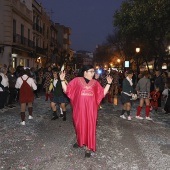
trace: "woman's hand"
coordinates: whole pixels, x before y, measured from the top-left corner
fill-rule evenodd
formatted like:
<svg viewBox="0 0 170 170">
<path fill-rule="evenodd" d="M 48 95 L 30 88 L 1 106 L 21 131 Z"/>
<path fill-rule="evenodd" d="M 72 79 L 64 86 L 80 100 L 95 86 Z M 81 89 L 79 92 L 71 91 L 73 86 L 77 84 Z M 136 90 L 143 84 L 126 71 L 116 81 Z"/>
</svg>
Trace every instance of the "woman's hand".
<svg viewBox="0 0 170 170">
<path fill-rule="evenodd" d="M 60 74 L 60 80 L 64 80 L 65 78 L 65 73 L 66 75 L 65 71 L 61 71 Z"/>
<path fill-rule="evenodd" d="M 104 95 L 106 95 L 109 89 L 113 79 L 109 74 L 106 78 L 107 80 L 107 84 L 104 89 Z"/>
<path fill-rule="evenodd" d="M 107 83 L 111 84 L 113 79 L 109 74 L 107 77 Z"/>
<path fill-rule="evenodd" d="M 65 79 L 65 73 L 66 75 L 65 71 L 61 71 L 60 74 L 60 78 L 62 87 L 64 92 L 66 92 L 67 88 L 67 85 Z"/>
</svg>

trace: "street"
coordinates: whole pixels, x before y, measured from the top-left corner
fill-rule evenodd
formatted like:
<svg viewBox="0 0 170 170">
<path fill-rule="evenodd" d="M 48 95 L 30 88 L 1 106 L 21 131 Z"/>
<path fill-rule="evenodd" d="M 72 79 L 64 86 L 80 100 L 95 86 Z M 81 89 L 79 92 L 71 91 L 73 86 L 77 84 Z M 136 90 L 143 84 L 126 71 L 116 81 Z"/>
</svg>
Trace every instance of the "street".
<svg viewBox="0 0 170 170">
<path fill-rule="evenodd" d="M 70 104 L 67 107 L 67 121 L 63 122 L 62 118 L 55 120 L 51 120 L 50 102 L 45 102 L 45 97 L 42 95 L 40 99 L 35 99 L 33 107 L 33 120 L 28 120 L 28 113 L 26 113 L 27 117 L 25 126 L 20 125 L 20 109 L 19 104 L 16 104 L 17 107 L 0 114 L 0 164 L 0 168 L 3 170 L 170 170 L 170 114 L 163 114 L 160 109 L 157 113 L 150 114 L 154 121 L 143 120 L 139 120 L 135 118 L 136 109 L 138 105 L 138 101 L 134 101 L 131 113 L 132 117 L 132 121 L 125 120 L 120 118 L 121 106 L 120 101 L 118 101 L 118 107 L 108 103 L 101 104 L 103 108 L 99 110 L 97 126 L 97 151 L 89 158 L 84 158 L 84 148 L 78 148 L 76 149 L 71 146 L 76 142 L 75 133 L 72 120 L 72 112 Z M 145 109 L 142 109 L 142 114 L 143 118 Z"/>
</svg>

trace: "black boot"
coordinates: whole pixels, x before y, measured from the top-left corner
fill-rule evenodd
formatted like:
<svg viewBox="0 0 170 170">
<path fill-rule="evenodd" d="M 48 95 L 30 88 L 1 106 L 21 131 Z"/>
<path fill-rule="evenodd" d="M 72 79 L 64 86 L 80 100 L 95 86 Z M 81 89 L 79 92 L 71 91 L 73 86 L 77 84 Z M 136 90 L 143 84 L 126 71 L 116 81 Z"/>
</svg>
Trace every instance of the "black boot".
<svg viewBox="0 0 170 170">
<path fill-rule="evenodd" d="M 63 111 L 63 121 L 66 121 L 66 111 Z"/>
<path fill-rule="evenodd" d="M 86 150 L 85 153 L 85 157 L 88 158 L 91 156 L 91 151 L 90 150 Z"/>
<path fill-rule="evenodd" d="M 54 120 L 58 119 L 58 116 L 56 111 L 53 111 L 53 118 L 52 116 L 51 120 Z"/>
</svg>

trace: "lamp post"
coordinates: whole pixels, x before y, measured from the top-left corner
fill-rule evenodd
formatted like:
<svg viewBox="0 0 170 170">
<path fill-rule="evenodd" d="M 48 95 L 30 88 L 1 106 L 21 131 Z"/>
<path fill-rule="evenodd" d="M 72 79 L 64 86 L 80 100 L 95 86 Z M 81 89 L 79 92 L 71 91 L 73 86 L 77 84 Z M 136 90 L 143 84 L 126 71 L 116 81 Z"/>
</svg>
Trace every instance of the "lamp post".
<svg viewBox="0 0 170 170">
<path fill-rule="evenodd" d="M 111 63 L 110 62 L 111 70 L 113 65 L 112 63 Z"/>
<path fill-rule="evenodd" d="M 118 65 L 118 69 L 119 71 L 120 63 L 120 59 L 117 59 Z"/>
<path fill-rule="evenodd" d="M 136 54 L 136 66 L 137 76 L 138 78 L 138 75 L 140 71 L 139 72 L 139 67 L 138 54 L 140 52 L 140 48 L 138 46 L 136 49 L 137 56 Z"/>
<path fill-rule="evenodd" d="M 136 49 L 136 53 L 139 53 L 140 52 L 140 48 L 138 46 Z"/>
</svg>

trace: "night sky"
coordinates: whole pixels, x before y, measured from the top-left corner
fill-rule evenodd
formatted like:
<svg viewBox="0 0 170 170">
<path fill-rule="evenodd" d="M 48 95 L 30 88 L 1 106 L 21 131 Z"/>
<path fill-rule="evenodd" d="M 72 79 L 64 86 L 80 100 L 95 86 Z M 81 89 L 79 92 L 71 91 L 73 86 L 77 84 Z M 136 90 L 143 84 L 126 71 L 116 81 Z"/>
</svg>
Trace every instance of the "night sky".
<svg viewBox="0 0 170 170">
<path fill-rule="evenodd" d="M 113 19 L 113 15 L 116 9 L 119 9 L 120 5 L 121 4 L 123 0 L 37 0 L 37 2 L 41 2 L 43 7 L 45 8 L 47 12 L 51 17 L 53 22 L 61 24 L 71 28 L 72 32 L 70 37 L 71 43 L 71 48 L 74 50 L 86 50 L 92 52 L 94 51 L 97 44 L 102 44 L 105 40 L 108 34 L 111 34 L 113 31 L 113 24 L 112 26 Z"/>
</svg>

